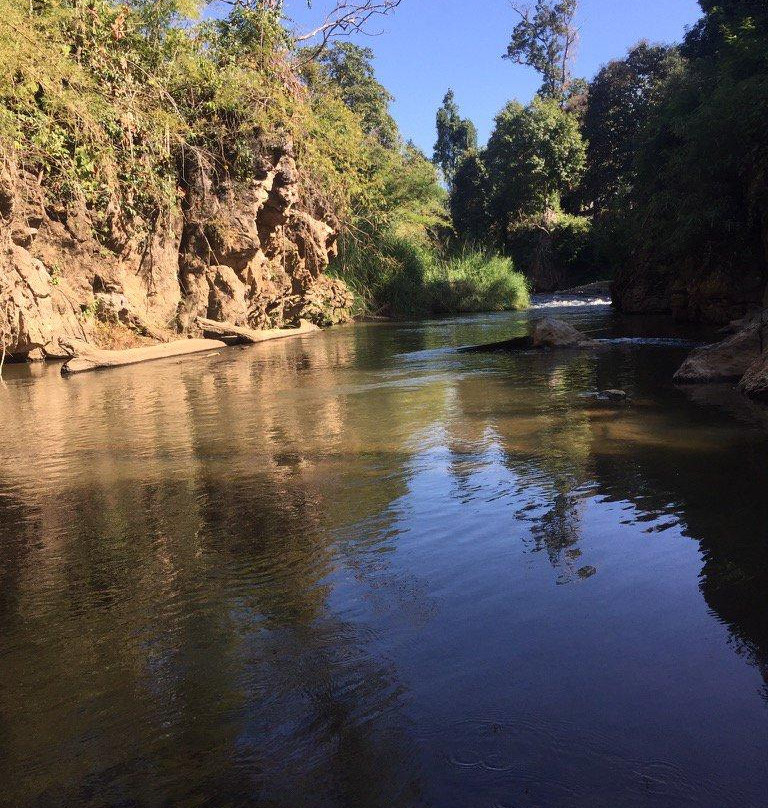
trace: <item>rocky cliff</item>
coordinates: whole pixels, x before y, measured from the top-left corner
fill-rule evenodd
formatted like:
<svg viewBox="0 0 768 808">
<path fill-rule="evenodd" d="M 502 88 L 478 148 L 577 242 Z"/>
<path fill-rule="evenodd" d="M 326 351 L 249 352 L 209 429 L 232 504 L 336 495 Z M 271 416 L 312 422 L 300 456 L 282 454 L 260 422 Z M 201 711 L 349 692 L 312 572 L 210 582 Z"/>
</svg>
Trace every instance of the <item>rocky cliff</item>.
<svg viewBox="0 0 768 808">
<path fill-rule="evenodd" d="M 768 305 L 768 221 L 763 228 L 762 244 L 756 234 L 754 244 L 744 245 L 732 255 L 722 251 L 703 249 L 704 256 L 691 256 L 687 262 L 669 266 L 660 260 L 651 246 L 648 257 L 641 255 L 621 268 L 616 274 L 612 289 L 613 304 L 625 313 L 671 313 L 679 320 L 725 324 Z"/>
<path fill-rule="evenodd" d="M 78 337 L 109 347 L 117 331 L 123 340 L 145 342 L 167 339 L 174 334 L 197 334 L 196 318 L 200 316 L 255 328 L 280 327 L 303 318 L 324 326 L 348 319 L 353 297 L 342 283 L 323 274 L 336 250 L 337 224 L 331 215 L 307 199 L 290 145 L 260 147 L 248 183 L 238 183 L 226 167 L 195 152 L 178 165 L 178 201 L 148 219 L 124 214 L 125 205 L 113 202 L 97 213 L 84 202 L 53 203 L 47 198 L 44 179 L 29 173 L 12 161 L 6 161 L 0 173 L 0 332 L 6 353 L 15 358 L 61 357 L 60 337 Z"/>
</svg>

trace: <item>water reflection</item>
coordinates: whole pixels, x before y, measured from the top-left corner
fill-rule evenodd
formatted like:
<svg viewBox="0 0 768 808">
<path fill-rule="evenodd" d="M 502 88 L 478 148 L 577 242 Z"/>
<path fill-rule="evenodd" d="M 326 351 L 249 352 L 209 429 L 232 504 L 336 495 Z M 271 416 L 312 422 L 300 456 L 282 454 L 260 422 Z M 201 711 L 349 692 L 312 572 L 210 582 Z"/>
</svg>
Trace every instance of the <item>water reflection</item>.
<svg viewBox="0 0 768 808">
<path fill-rule="evenodd" d="M 13 366 L 2 395 L 0 498 L 0 715 L 0 776 L 12 806 L 268 805 L 273 806 L 674 805 L 759 806 L 768 780 L 761 762 L 768 751 L 768 708 L 757 692 L 768 669 L 766 603 L 768 435 L 754 406 L 734 419 L 728 390 L 702 402 L 668 383 L 684 349 L 673 345 L 625 343 L 599 353 L 457 355 L 450 347 L 513 336 L 525 329 L 524 316 L 491 315 L 419 325 L 342 328 L 321 337 L 65 380 L 49 369 Z M 565 315 L 595 336 L 671 336 L 666 321 L 617 321 L 604 307 L 570 307 Z M 582 394 L 612 386 L 631 392 L 631 407 L 606 407 Z"/>
</svg>

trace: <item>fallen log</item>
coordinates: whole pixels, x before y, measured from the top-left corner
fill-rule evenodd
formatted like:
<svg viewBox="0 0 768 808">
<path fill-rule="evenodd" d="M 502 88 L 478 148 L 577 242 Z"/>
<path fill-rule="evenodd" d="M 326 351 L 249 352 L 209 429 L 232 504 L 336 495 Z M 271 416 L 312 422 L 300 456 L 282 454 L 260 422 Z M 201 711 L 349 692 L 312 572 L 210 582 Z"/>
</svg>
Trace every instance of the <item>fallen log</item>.
<svg viewBox="0 0 768 808">
<path fill-rule="evenodd" d="M 521 351 L 533 348 L 533 338 L 529 336 L 524 336 L 493 343 L 474 346 L 463 347 L 458 349 L 458 353 L 487 353 L 513 351 Z"/>
<path fill-rule="evenodd" d="M 230 344 L 255 344 L 271 340 L 300 336 L 320 331 L 319 327 L 302 319 L 298 328 L 279 329 L 257 330 L 235 325 L 227 322 L 221 322 L 199 317 L 196 321 L 204 334 L 214 337 Z"/>
<path fill-rule="evenodd" d="M 458 350 L 463 353 L 482 353 L 504 351 L 522 351 L 532 349 L 574 348 L 590 348 L 599 347 L 599 343 L 586 339 L 584 335 L 569 324 L 559 320 L 548 318 L 533 321 L 530 325 L 530 334 L 490 344 L 475 346 L 468 346 Z"/>
<path fill-rule="evenodd" d="M 59 343 L 72 357 L 62 366 L 62 374 L 71 374 L 95 370 L 125 366 L 150 361 L 210 351 L 226 347 L 225 343 L 217 340 L 199 339 L 187 339 L 145 347 L 122 350 L 107 350 L 99 349 L 86 342 L 72 338 L 61 338 Z"/>
</svg>

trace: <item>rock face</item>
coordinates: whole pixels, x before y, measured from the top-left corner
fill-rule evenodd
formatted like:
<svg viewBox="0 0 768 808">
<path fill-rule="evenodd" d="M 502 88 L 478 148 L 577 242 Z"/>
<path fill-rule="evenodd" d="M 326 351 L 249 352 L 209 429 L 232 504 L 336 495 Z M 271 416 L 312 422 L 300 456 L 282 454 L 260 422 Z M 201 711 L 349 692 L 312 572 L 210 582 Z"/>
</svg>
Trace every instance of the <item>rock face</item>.
<svg viewBox="0 0 768 808">
<path fill-rule="evenodd" d="M 59 337 L 94 341 L 98 320 L 115 321 L 147 335 L 168 340 L 175 334 L 198 336 L 196 317 L 206 317 L 256 329 L 278 327 L 306 319 L 323 326 L 348 320 L 353 299 L 345 284 L 322 274 L 336 251 L 337 223 L 303 201 L 303 191 L 290 145 L 265 146 L 255 158 L 254 180 L 237 185 L 221 167 L 191 161 L 179 169 L 179 204 L 157 215 L 156 221 L 131 220 L 127 225 L 116 202 L 98 215 L 83 202 L 52 207 L 35 178 L 11 166 L 0 172 L 0 346 L 17 358 L 60 355 Z"/>
<path fill-rule="evenodd" d="M 623 312 L 633 314 L 666 313 L 684 321 L 724 324 L 762 307 L 766 303 L 765 296 L 768 289 L 768 268 L 756 249 L 754 255 L 746 257 L 738 266 L 709 268 L 694 264 L 687 266 L 661 267 L 640 258 L 635 264 L 626 266 L 618 271 L 612 285 L 612 297 L 615 306 Z"/>
<path fill-rule="evenodd" d="M 699 383 L 725 381 L 739 381 L 750 367 L 760 359 L 761 346 L 758 322 L 753 322 L 721 342 L 695 349 L 688 357 L 674 376 L 674 380 L 679 383 Z"/>
</svg>

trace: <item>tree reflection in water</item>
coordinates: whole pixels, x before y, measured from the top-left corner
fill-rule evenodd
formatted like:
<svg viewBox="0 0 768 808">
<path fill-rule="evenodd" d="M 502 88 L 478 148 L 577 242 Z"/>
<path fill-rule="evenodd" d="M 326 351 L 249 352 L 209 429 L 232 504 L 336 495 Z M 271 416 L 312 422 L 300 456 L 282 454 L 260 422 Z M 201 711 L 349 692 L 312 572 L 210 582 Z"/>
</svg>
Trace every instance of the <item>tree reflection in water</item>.
<svg viewBox="0 0 768 808">
<path fill-rule="evenodd" d="M 681 534 L 697 541 L 701 552 L 700 591 L 745 658 L 767 672 L 768 439 L 758 410 L 723 391 L 694 402 L 667 383 L 682 351 L 623 347 L 595 354 L 458 355 L 444 346 L 494 340 L 524 327 L 522 320 L 489 317 L 412 326 L 342 329 L 315 339 L 65 381 L 39 368 L 11 368 L 4 391 L 0 520 L 5 532 L 0 566 L 1 774 L 9 804 L 42 808 L 57 805 L 466 806 L 478 801 L 561 806 L 600 804 L 593 782 L 613 783 L 626 805 L 641 804 L 645 776 L 666 784 L 661 799 L 710 787 L 680 762 L 677 780 L 659 772 L 652 743 L 636 733 L 642 760 L 622 754 L 596 700 L 585 725 L 580 701 L 589 695 L 546 690 L 572 669 L 632 706 L 636 683 L 621 669 L 579 671 L 579 649 L 567 645 L 572 632 L 597 647 L 610 620 L 621 653 L 633 658 L 632 633 L 651 603 L 632 596 L 635 556 L 618 564 L 605 548 L 656 535 L 676 546 Z M 619 386 L 633 395 L 628 407 L 603 408 L 582 393 Z M 581 623 L 555 603 L 600 610 Z M 734 742 L 734 757 L 760 748 Z M 600 313 L 594 327 L 610 330 L 609 314 Z M 681 587 L 690 579 L 691 567 L 679 567 Z M 497 712 L 478 716 L 487 703 Z"/>
</svg>

